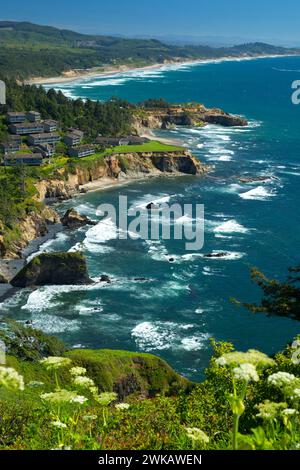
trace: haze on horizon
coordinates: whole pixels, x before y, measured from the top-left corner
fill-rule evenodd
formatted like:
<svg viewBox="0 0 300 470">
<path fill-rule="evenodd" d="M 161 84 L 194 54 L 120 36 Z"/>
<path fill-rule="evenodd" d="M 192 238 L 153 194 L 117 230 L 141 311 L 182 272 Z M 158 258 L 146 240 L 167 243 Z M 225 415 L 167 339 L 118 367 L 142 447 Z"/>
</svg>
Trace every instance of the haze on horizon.
<svg viewBox="0 0 300 470">
<path fill-rule="evenodd" d="M 218 45 L 255 41 L 263 41 L 275 44 L 290 45 L 300 45 L 300 37 L 298 13 L 299 3 L 295 0 L 287 0 L 283 3 L 279 0 L 212 0 L 208 2 L 204 0 L 154 0 L 150 2 L 145 0 L 89 0 L 85 3 L 81 0 L 54 0 L 49 4 L 34 0 L 23 1 L 16 0 L 10 3 L 6 2 L 1 5 L 0 20 L 6 20 L 27 21 L 90 34 L 118 35 L 132 37 L 155 37 L 165 41 L 193 43 L 208 43 Z"/>
</svg>

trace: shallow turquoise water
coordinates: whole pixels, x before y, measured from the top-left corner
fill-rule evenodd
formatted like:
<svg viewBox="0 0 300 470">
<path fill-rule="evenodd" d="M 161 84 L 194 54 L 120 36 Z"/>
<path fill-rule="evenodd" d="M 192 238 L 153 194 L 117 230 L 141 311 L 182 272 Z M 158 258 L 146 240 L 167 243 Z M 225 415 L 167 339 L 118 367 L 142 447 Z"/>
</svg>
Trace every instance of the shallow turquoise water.
<svg viewBox="0 0 300 470">
<path fill-rule="evenodd" d="M 105 272 L 114 278 L 112 285 L 97 284 L 92 287 L 46 287 L 33 292 L 25 291 L 2 305 L 2 311 L 20 319 L 32 319 L 37 327 L 60 336 L 72 346 L 150 351 L 163 357 L 180 372 L 193 379 L 200 379 L 211 354 L 209 337 L 231 341 L 240 349 L 252 347 L 272 353 L 279 349 L 299 331 L 299 324 L 294 321 L 251 314 L 230 304 L 230 296 L 250 302 L 259 299 L 259 290 L 250 282 L 249 269 L 255 265 L 270 276 L 285 275 L 288 267 L 299 263 L 299 202 L 300 188 L 299 135 L 300 107 L 291 104 L 291 82 L 300 78 L 300 57 L 216 63 L 171 70 L 149 71 L 91 80 L 61 87 L 70 95 L 104 100 L 114 95 L 133 101 L 159 96 L 173 102 L 197 100 L 209 106 L 218 106 L 231 112 L 245 115 L 250 121 L 250 127 L 228 129 L 212 126 L 201 129 L 180 128 L 163 133 L 181 139 L 204 162 L 215 165 L 214 172 L 206 179 L 187 177 L 139 182 L 115 189 L 87 194 L 65 204 L 61 211 L 71 206 L 93 218 L 99 219 L 94 212 L 102 201 L 116 204 L 119 194 L 128 196 L 130 204 L 136 206 L 164 198 L 181 203 L 197 202 L 205 204 L 205 245 L 202 252 L 223 251 L 231 253 L 228 259 L 210 260 L 195 256 L 186 257 L 182 241 L 160 241 L 155 243 L 138 240 L 113 240 L 114 227 L 101 224 L 92 229 L 87 228 L 59 234 L 55 241 L 46 243 L 41 249 L 50 251 L 74 249 L 79 244 L 86 254 L 91 275 L 96 278 Z M 267 175 L 271 178 L 264 184 L 243 185 L 238 183 L 237 175 Z M 175 263 L 168 263 L 169 256 L 175 257 Z M 141 277 L 147 278 L 146 282 L 133 281 Z"/>
</svg>

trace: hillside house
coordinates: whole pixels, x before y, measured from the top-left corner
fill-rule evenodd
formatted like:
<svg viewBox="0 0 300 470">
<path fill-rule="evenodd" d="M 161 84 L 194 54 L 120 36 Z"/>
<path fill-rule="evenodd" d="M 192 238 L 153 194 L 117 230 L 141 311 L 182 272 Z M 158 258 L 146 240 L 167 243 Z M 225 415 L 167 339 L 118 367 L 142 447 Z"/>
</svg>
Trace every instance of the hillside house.
<svg viewBox="0 0 300 470">
<path fill-rule="evenodd" d="M 94 146 L 88 145 L 84 145 L 82 146 L 76 147 L 72 147 L 68 149 L 68 155 L 71 157 L 81 158 L 84 157 L 91 155 L 95 153 L 95 149 Z"/>
<path fill-rule="evenodd" d="M 41 114 L 39 112 L 35 111 L 29 111 L 27 114 L 27 119 L 31 122 L 40 122 L 41 120 Z"/>
<path fill-rule="evenodd" d="M 21 135 L 25 135 L 37 133 L 43 133 L 44 129 L 44 127 L 42 123 L 27 123 L 23 122 L 25 123 L 19 123 L 13 124 L 9 126 L 9 130 L 12 134 Z"/>
<path fill-rule="evenodd" d="M 60 135 L 56 133 L 41 133 L 33 135 L 29 135 L 28 140 L 29 145 L 33 145 L 34 146 L 42 144 L 53 144 L 59 142 L 61 139 Z"/>
<path fill-rule="evenodd" d="M 38 166 L 42 164 L 43 160 L 43 158 L 41 154 L 35 153 L 33 154 L 10 154 L 5 156 L 4 159 L 4 165 L 6 166 L 27 165 L 34 166 Z"/>
<path fill-rule="evenodd" d="M 8 112 L 6 116 L 6 119 L 9 124 L 11 124 L 22 123 L 26 121 L 26 113 L 24 112 Z"/>
</svg>

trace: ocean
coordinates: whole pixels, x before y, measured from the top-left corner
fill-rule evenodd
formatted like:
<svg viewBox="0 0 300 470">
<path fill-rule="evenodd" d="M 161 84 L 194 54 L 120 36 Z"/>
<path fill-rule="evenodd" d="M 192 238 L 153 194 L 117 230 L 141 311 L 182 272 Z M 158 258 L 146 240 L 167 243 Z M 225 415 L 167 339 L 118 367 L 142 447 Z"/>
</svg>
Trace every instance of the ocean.
<svg viewBox="0 0 300 470">
<path fill-rule="evenodd" d="M 212 354 L 210 338 L 233 342 L 237 349 L 257 348 L 269 354 L 275 353 L 299 332 L 299 324 L 289 319 L 251 313 L 233 304 L 231 298 L 249 302 L 259 301 L 261 292 L 250 280 L 250 267 L 257 267 L 270 277 L 285 278 L 289 267 L 298 264 L 300 243 L 299 222 L 300 178 L 299 143 L 300 107 L 291 103 L 292 82 L 300 78 L 300 57 L 287 57 L 234 61 L 223 61 L 168 67 L 153 70 L 129 72 L 108 77 L 90 78 L 75 82 L 53 85 L 69 96 L 103 100 L 116 96 L 136 102 L 155 97 L 162 97 L 171 102 L 199 101 L 210 107 L 220 107 L 229 112 L 245 116 L 250 122 L 247 128 L 226 128 L 212 125 L 202 128 L 177 128 L 167 131 L 159 131 L 158 135 L 179 139 L 203 162 L 215 167 L 206 178 L 193 177 L 157 178 L 80 196 L 59 206 L 62 213 L 70 206 L 97 221 L 96 208 L 102 203 L 117 204 L 119 195 L 127 195 L 129 203 L 135 207 L 155 201 L 205 204 L 205 245 L 199 254 L 224 251 L 229 255 L 218 259 L 203 258 L 197 253 L 185 252 L 183 241 L 173 240 L 146 241 L 139 239 L 118 240 L 114 223 L 101 221 L 94 227 L 85 227 L 73 232 L 60 232 L 54 240 L 47 241 L 40 249 L 50 251 L 82 249 L 87 258 L 90 275 L 96 279 L 102 274 L 108 274 L 114 281 L 110 284 L 96 283 L 90 286 L 46 286 L 33 291 L 25 290 L 1 304 L 4 314 L 23 321 L 31 319 L 36 327 L 62 338 L 70 347 L 123 349 L 153 353 L 165 359 L 180 373 L 193 380 L 200 380 Z M 239 176 L 265 176 L 267 182 L 239 183 Z"/>
</svg>

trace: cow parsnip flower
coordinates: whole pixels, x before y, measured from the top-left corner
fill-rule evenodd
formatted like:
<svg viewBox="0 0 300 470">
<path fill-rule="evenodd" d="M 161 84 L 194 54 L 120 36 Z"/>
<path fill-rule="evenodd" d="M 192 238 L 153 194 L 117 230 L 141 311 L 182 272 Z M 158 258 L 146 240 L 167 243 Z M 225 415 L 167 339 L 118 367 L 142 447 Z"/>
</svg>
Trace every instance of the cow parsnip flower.
<svg viewBox="0 0 300 470">
<path fill-rule="evenodd" d="M 107 406 L 111 404 L 112 402 L 117 400 L 117 394 L 113 392 L 106 392 L 102 393 L 96 397 L 95 398 L 98 403 L 103 406 Z"/>
<path fill-rule="evenodd" d="M 72 376 L 81 376 L 85 375 L 87 371 L 86 368 L 82 367 L 77 366 L 70 368 L 70 372 Z"/>
<path fill-rule="evenodd" d="M 63 389 L 62 389 L 55 392 L 45 393 L 41 395 L 40 396 L 42 400 L 52 403 L 79 403 L 83 398 L 85 402 L 87 399 L 84 397 L 79 396 L 76 392 L 71 391 Z"/>
<path fill-rule="evenodd" d="M 131 406 L 127 403 L 118 403 L 120 404 L 116 404 L 115 407 L 117 409 L 123 411 L 128 410 L 130 407 Z"/>
<path fill-rule="evenodd" d="M 286 372 L 280 371 L 278 372 L 273 374 L 268 377 L 268 383 L 278 388 L 283 388 L 287 386 L 294 385 L 292 384 L 297 383 L 298 379 L 292 374 Z"/>
<path fill-rule="evenodd" d="M 271 421 L 275 420 L 279 416 L 282 411 L 283 410 L 287 408 L 287 403 L 281 402 L 280 403 L 272 402 L 268 400 L 264 401 L 266 402 L 260 404 L 256 407 L 259 411 L 259 412 L 256 416 L 266 421 Z"/>
<path fill-rule="evenodd" d="M 32 381 L 27 384 L 28 386 L 28 387 L 32 388 L 36 388 L 43 387 L 45 385 L 44 382 L 38 381 Z"/>
<path fill-rule="evenodd" d="M 205 432 L 198 428 L 184 428 L 186 429 L 187 437 L 194 441 L 195 442 L 199 442 L 207 444 L 209 443 L 209 438 Z"/>
<path fill-rule="evenodd" d="M 67 428 L 67 425 L 66 424 L 61 422 L 62 421 L 56 420 L 58 421 L 54 421 L 50 424 L 53 424 L 51 425 L 58 428 L 63 429 Z"/>
<path fill-rule="evenodd" d="M 291 394 L 292 399 L 300 399 L 300 388 L 297 388 L 293 390 Z"/>
<path fill-rule="evenodd" d="M 248 382 L 246 383 L 253 382 L 257 382 L 259 381 L 259 377 L 256 368 L 253 364 L 250 364 L 244 363 L 233 369 L 233 374 L 235 379 L 239 381 Z"/>
<path fill-rule="evenodd" d="M 85 402 L 89 400 L 86 397 L 79 395 L 75 396 L 71 401 L 71 403 L 79 404 L 81 405 L 85 403 Z"/>
<path fill-rule="evenodd" d="M 296 409 L 288 408 L 287 408 L 282 411 L 282 413 L 283 415 L 288 417 L 290 416 L 294 416 L 298 414 L 298 412 Z"/>
<path fill-rule="evenodd" d="M 61 357 L 50 356 L 50 357 L 43 359 L 39 362 L 42 364 L 46 367 L 47 370 L 56 370 L 62 367 L 63 367 L 67 366 L 71 364 L 71 360 L 69 358 Z"/>
<path fill-rule="evenodd" d="M 85 376 L 76 376 L 73 380 L 73 384 L 78 387 L 81 388 L 83 388 L 90 389 L 90 388 L 95 386 L 95 384 L 93 380 Z"/>
<path fill-rule="evenodd" d="M 246 352 L 240 352 L 238 351 L 227 353 L 222 356 L 215 361 L 220 366 L 237 366 L 243 364 L 251 364 L 258 368 L 264 369 L 273 366 L 275 363 L 275 361 L 267 356 L 267 355 L 259 351 L 251 349 Z"/>
<path fill-rule="evenodd" d="M 8 367 L 2 367 L 1 365 L 0 370 L 0 387 L 2 386 L 9 390 L 13 391 L 17 391 L 18 390 L 23 391 L 24 389 L 24 379 L 15 369 Z"/>
</svg>

